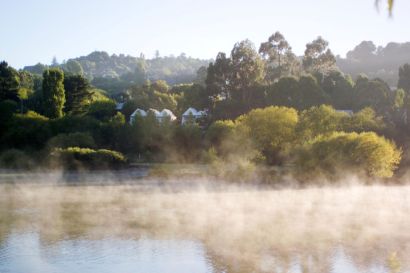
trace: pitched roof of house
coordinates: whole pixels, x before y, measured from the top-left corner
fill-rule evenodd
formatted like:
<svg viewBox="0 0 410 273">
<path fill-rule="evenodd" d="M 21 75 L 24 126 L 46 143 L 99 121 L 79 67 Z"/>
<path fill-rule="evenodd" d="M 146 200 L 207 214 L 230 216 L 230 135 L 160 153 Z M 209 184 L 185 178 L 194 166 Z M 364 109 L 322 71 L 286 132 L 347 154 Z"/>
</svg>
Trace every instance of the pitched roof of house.
<svg viewBox="0 0 410 273">
<path fill-rule="evenodd" d="M 156 117 L 160 116 L 160 112 L 158 110 L 151 108 L 149 109 L 148 109 L 147 113 L 150 112 L 152 112 Z"/>
<path fill-rule="evenodd" d="M 196 116 L 201 116 L 206 115 L 206 112 L 204 111 L 197 111 L 195 108 L 191 107 L 187 109 L 182 115 L 183 116 L 187 116 L 191 115 Z"/>
<path fill-rule="evenodd" d="M 139 115 L 142 116 L 146 116 L 147 114 L 147 112 L 143 110 L 138 108 L 139 109 L 137 109 L 130 115 L 133 116 Z"/>
<path fill-rule="evenodd" d="M 171 120 L 175 120 L 176 118 L 176 116 L 168 109 L 163 109 L 160 113 L 161 116 L 163 117 L 167 117 L 167 116 L 171 118 Z"/>
</svg>

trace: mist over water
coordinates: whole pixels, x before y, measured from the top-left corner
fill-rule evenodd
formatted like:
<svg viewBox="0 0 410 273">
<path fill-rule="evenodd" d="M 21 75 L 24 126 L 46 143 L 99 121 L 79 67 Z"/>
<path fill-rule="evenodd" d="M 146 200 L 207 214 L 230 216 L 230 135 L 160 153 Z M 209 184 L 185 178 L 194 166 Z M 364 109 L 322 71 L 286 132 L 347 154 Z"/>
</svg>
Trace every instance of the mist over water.
<svg viewBox="0 0 410 273">
<path fill-rule="evenodd" d="M 0 184 L 0 272 L 221 272 L 374 272 L 387 273 L 410 272 L 410 186 L 361 185 L 358 181 L 348 181 L 340 186 L 283 189 L 229 184 L 222 181 L 209 181 L 205 179 L 163 180 L 131 179 L 118 185 L 108 183 L 110 178 L 104 180 L 104 186 L 91 183 L 78 184 L 63 183 L 62 175 L 44 176 L 37 174 L 35 180 L 24 183 Z M 95 181 L 97 176 L 93 175 L 86 181 Z"/>
</svg>

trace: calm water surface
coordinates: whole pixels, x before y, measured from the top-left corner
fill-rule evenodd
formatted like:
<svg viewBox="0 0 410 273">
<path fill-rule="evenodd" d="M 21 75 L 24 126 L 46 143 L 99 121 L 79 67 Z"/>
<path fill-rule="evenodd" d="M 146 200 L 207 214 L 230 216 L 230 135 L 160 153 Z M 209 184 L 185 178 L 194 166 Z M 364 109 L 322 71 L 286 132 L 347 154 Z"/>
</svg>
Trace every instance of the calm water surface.
<svg viewBox="0 0 410 273">
<path fill-rule="evenodd" d="M 397 189 L 373 188 L 363 190 L 373 194 L 365 198 L 360 188 L 344 192 L 329 190 L 319 192 L 313 191 L 253 192 L 236 190 L 225 192 L 141 192 L 137 186 L 112 187 L 90 186 L 79 187 L 24 185 L 0 185 L 0 273 L 102 273 L 213 272 L 344 273 L 409 273 L 410 255 L 410 222 L 408 218 L 410 189 L 406 188 Z M 381 204 L 389 207 L 394 205 L 397 210 L 383 210 Z M 379 192 L 383 197 L 375 197 Z"/>
<path fill-rule="evenodd" d="M 58 273 L 80 272 L 87 273 L 97 272 L 102 273 L 121 272 L 125 273 L 146 272 L 178 272 L 185 273 L 196 272 L 201 273 L 212 272 L 212 266 L 205 257 L 204 250 L 201 244 L 193 241 L 157 240 L 144 239 L 136 240 L 126 240 L 107 238 L 98 240 L 78 239 L 62 240 L 54 243 L 44 244 L 36 233 L 29 233 L 10 234 L 0 248 L 0 273 L 25 273 L 29 272 Z"/>
<path fill-rule="evenodd" d="M 129 273 L 156 273 L 163 272 L 190 273 L 194 272 L 198 273 L 225 272 L 225 270 L 217 271 L 213 266 L 212 261 L 207 255 L 202 244 L 194 241 L 172 240 L 156 240 L 150 239 L 128 240 L 108 238 L 98 240 L 78 239 L 63 240 L 50 244 L 43 244 L 37 233 L 28 233 L 18 234 L 14 233 L 9 235 L 0 248 L 0 273 L 28 273 L 32 272 L 51 273 L 69 273 L 73 272 L 94 273 L 112 273 L 116 272 Z M 393 272 L 388 265 L 374 261 L 369 268 L 359 269 L 344 252 L 343 247 L 335 248 L 332 257 L 332 267 L 330 272 L 339 273 L 357 273 L 361 272 L 384 273 Z M 300 273 L 309 268 L 302 266 L 297 254 L 285 269 L 275 263 L 275 257 L 269 256 L 261 265 L 261 270 L 268 272 L 279 272 Z"/>
</svg>

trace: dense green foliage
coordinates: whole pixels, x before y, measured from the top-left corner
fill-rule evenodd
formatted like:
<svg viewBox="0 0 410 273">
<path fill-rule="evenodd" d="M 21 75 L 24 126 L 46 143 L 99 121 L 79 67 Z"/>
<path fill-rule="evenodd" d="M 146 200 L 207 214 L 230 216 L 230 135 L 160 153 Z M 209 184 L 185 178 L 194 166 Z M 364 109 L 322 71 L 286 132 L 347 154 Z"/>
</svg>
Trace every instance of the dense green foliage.
<svg viewBox="0 0 410 273">
<path fill-rule="evenodd" d="M 7 63 L 3 61 L 3 62 L 0 63 L 0 100 L 10 99 L 11 100 L 17 100 L 18 98 L 18 91 L 20 82 L 19 79 L 18 74 L 16 70 L 10 67 L 9 67 Z"/>
<path fill-rule="evenodd" d="M 297 166 L 298 174 L 304 177 L 312 175 L 318 176 L 323 175 L 335 178 L 340 175 L 346 170 L 361 172 L 366 172 L 367 175 L 378 177 L 391 177 L 399 162 L 401 157 L 401 152 L 397 150 L 394 144 L 372 132 L 360 133 L 342 133 L 338 132 L 327 136 L 321 136 L 307 143 L 297 152 L 295 164 Z"/>
<path fill-rule="evenodd" d="M 135 84 L 142 84 L 147 80 L 165 80 L 170 84 L 175 84 L 196 82 L 204 80 L 203 68 L 207 67 L 212 60 L 202 60 L 188 57 L 183 54 L 179 56 L 158 56 L 152 59 L 147 59 L 142 55 L 138 57 L 134 57 L 127 55 L 110 55 L 105 52 L 96 51 L 84 56 L 68 60 L 59 65 L 65 72 L 83 75 L 92 81 L 93 85 L 110 93 L 124 92 L 127 88 Z M 335 61 L 340 70 L 355 78 L 363 72 L 371 78 L 381 78 L 391 86 L 396 86 L 399 77 L 398 67 L 410 62 L 410 43 L 389 43 L 385 46 L 377 46 L 371 41 L 364 41 L 348 52 L 346 58 L 326 54 L 328 47 L 323 50 L 320 58 L 313 57 L 312 53 L 318 53 L 326 42 L 317 39 L 310 44 L 316 45 L 309 50 L 310 57 L 304 58 L 307 66 L 309 62 L 327 59 L 332 61 L 326 63 L 331 65 Z M 260 45 L 259 51 L 263 59 L 267 60 L 266 73 L 272 82 L 280 77 L 298 74 L 301 70 L 299 61 L 300 57 L 295 56 L 290 45 L 281 33 L 276 32 Z M 43 64 L 37 64 L 32 66 L 27 66 L 23 69 L 35 74 L 41 75 L 48 66 Z M 202 75 L 196 72 L 201 68 Z"/>
<path fill-rule="evenodd" d="M 37 65 L 24 71 L 17 71 L 3 62 L 0 66 L 0 164 L 4 167 L 29 168 L 45 166 L 61 166 L 74 169 L 122 167 L 127 162 L 161 162 L 206 163 L 214 170 L 213 174 L 236 179 L 251 179 L 258 177 L 268 180 L 275 179 L 284 173 L 294 175 L 299 179 L 312 178 L 316 175 L 333 179 L 339 170 L 363 173 L 372 177 L 391 177 L 399 165 L 403 173 L 410 161 L 410 154 L 406 150 L 410 143 L 408 116 L 410 108 L 410 66 L 401 64 L 395 68 L 400 76 L 397 83 L 399 89 L 392 90 L 389 84 L 379 78 L 369 78 L 364 75 L 355 76 L 354 80 L 340 71 L 327 41 L 320 37 L 308 44 L 303 58 L 295 57 L 290 45 L 280 32 L 276 32 L 257 48 L 251 41 L 245 40 L 235 44 L 229 55 L 220 52 L 210 64 L 183 55 L 176 57 L 157 57 L 151 60 L 122 55 L 118 56 L 99 52 L 48 67 Z M 191 115 L 188 123 L 182 124 L 182 114 L 191 106 L 207 114 L 197 119 Z M 154 110 L 170 109 L 177 117 L 175 121 L 157 116 Z M 365 44 L 348 54 L 348 58 L 359 58 L 369 44 Z M 137 114 L 130 125 L 130 116 L 138 108 L 147 111 L 147 116 Z"/>
<path fill-rule="evenodd" d="M 128 90 L 128 94 L 129 98 L 128 103 L 132 104 L 133 111 L 137 108 L 147 109 L 152 108 L 159 109 L 161 110 L 165 108 L 175 112 L 177 107 L 176 97 L 170 93 L 170 88 L 165 81 L 157 81 L 153 83 L 148 82 L 141 86 L 133 86 Z"/>
<path fill-rule="evenodd" d="M 58 118 L 63 116 L 63 110 L 64 104 L 66 100 L 65 98 L 64 81 L 64 73 L 59 69 L 54 68 L 52 69 L 48 69 L 44 71 L 43 76 L 43 83 L 42 90 L 44 107 L 44 111 L 45 115 L 51 118 Z"/>
<path fill-rule="evenodd" d="M 284 37 L 279 31 L 269 37 L 268 41 L 263 43 L 260 45 L 259 52 L 266 61 L 266 69 L 267 79 L 269 82 L 273 82 L 281 77 L 286 76 L 293 75 L 297 73 L 298 65 L 297 58 L 289 44 Z"/>
<path fill-rule="evenodd" d="M 121 153 L 109 150 L 103 149 L 95 150 L 87 148 L 71 147 L 65 149 L 59 148 L 55 149 L 52 153 L 51 158 L 53 161 L 52 166 L 57 163 L 63 165 L 69 169 L 76 169 L 76 170 L 84 168 L 102 169 L 109 168 L 117 168 L 123 166 L 126 162 L 125 158 Z"/>
<path fill-rule="evenodd" d="M 401 158 L 401 151 L 397 149 L 394 143 L 368 130 L 378 130 L 382 125 L 371 109 L 366 109 L 351 116 L 345 113 L 336 112 L 332 107 L 323 105 L 319 107 L 313 107 L 300 113 L 291 108 L 277 106 L 253 110 L 247 114 L 241 116 L 233 122 L 223 121 L 217 121 L 209 129 L 209 142 L 220 155 L 224 150 L 243 159 L 242 151 L 247 151 L 248 156 L 252 150 L 254 157 L 247 157 L 248 162 L 264 162 L 270 165 L 294 165 L 297 177 L 303 179 L 320 176 L 328 178 L 334 178 L 347 170 L 354 172 L 364 172 L 368 175 L 376 177 L 392 177 L 393 171 L 397 168 Z M 230 140 L 235 140 L 233 148 Z"/>
<path fill-rule="evenodd" d="M 285 153 L 295 141 L 296 133 L 296 129 L 298 122 L 298 114 L 295 109 L 283 107 L 272 106 L 264 109 L 256 109 L 251 111 L 247 114 L 243 115 L 236 119 L 236 129 L 240 135 L 252 141 L 254 147 L 261 152 L 268 162 L 277 164 L 281 163 L 280 153 Z"/>
<path fill-rule="evenodd" d="M 78 132 L 74 132 L 76 133 L 60 134 L 59 134 L 53 137 L 48 140 L 47 145 L 50 149 L 57 148 L 67 148 L 71 147 L 90 148 L 94 148 L 96 145 L 94 140 L 90 133 Z"/>
<path fill-rule="evenodd" d="M 160 57 L 159 55 L 152 59 L 147 59 L 142 55 L 138 58 L 127 55 L 110 55 L 105 52 L 95 51 L 86 56 L 81 57 L 69 60 L 59 66 L 67 73 L 83 75 L 89 79 L 94 86 L 105 90 L 112 94 L 124 92 L 129 87 L 136 84 L 138 85 L 142 84 L 147 80 L 155 81 L 160 80 L 164 80 L 171 84 L 188 83 L 193 82 L 197 76 L 197 69 L 208 66 L 210 60 L 203 60 L 187 57 L 184 53 L 177 57 L 171 56 Z M 36 74 L 42 74 L 47 66 L 40 64 L 32 66 L 27 66 L 23 69 Z"/>
<path fill-rule="evenodd" d="M 43 147 L 46 142 L 52 134 L 49 119 L 35 112 L 30 111 L 25 114 L 15 114 L 10 121 L 10 123 L 7 129 L 2 136 L 1 143 L 2 147 L 6 149 L 10 148 L 27 149 L 38 149 Z"/>
<path fill-rule="evenodd" d="M 65 112 L 70 113 L 77 114 L 85 112 L 85 107 L 90 101 L 92 97 L 91 87 L 88 81 L 84 77 L 79 74 L 75 75 L 70 75 L 65 77 L 64 80 L 65 98 L 66 96 L 65 109 L 64 107 Z"/>
<path fill-rule="evenodd" d="M 306 70 L 310 72 L 325 72 L 331 70 L 333 70 L 336 62 L 334 55 L 328 47 L 329 43 L 319 36 L 319 37 L 310 43 L 309 42 L 306 46 L 305 54 L 303 60 L 303 65 Z"/>
<path fill-rule="evenodd" d="M 102 100 L 91 103 L 90 106 L 89 104 L 87 115 L 101 121 L 107 121 L 111 118 L 116 114 L 116 105 L 114 101 L 110 100 Z"/>
</svg>

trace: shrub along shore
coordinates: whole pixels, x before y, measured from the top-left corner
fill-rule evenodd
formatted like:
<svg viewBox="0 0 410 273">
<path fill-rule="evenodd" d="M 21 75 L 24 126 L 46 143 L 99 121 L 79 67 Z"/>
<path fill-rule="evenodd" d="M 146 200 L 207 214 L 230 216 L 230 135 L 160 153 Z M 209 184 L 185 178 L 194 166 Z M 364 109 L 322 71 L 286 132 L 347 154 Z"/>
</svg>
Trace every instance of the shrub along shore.
<svg viewBox="0 0 410 273">
<path fill-rule="evenodd" d="M 408 112 L 410 108 L 410 65 L 404 64 L 400 67 L 397 88 L 392 88 L 380 78 L 370 79 L 361 74 L 354 80 L 340 71 L 327 42 L 321 36 L 307 44 L 304 58 L 297 57 L 281 33 L 276 32 L 257 50 L 251 41 L 245 40 L 235 44 L 230 54 L 219 53 L 209 65 L 198 70 L 197 78 L 189 82 L 170 86 L 163 80 L 149 81 L 144 72 L 144 66 L 139 66 L 139 70 L 123 78 L 127 83 L 115 88 L 99 89 L 91 84 L 97 80 L 84 73 L 81 63 L 74 61 L 62 65 L 42 66 L 31 72 L 24 70 L 17 71 L 5 62 L 0 62 L 0 168 L 27 170 L 44 169 L 87 170 L 122 169 L 136 163 L 157 164 L 195 164 L 208 167 L 199 169 L 209 175 L 235 181 L 278 181 L 288 176 L 300 181 L 312 181 L 320 179 L 335 181 L 347 174 L 358 174 L 369 178 L 385 179 L 396 178 L 406 173 L 410 162 L 408 147 L 410 143 Z M 176 120 L 155 117 L 150 110 L 146 116 L 136 116 L 130 123 L 131 114 L 137 109 L 147 110 L 151 108 L 165 110 L 176 115 Z M 182 113 L 192 107 L 206 114 L 199 119 L 190 119 L 182 124 Z M 174 173 L 162 165 L 154 165 L 150 174 L 167 176 Z M 115 83 L 115 79 L 104 78 L 105 86 Z"/>
</svg>

